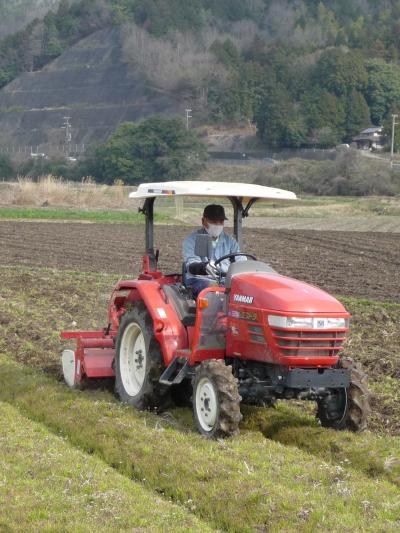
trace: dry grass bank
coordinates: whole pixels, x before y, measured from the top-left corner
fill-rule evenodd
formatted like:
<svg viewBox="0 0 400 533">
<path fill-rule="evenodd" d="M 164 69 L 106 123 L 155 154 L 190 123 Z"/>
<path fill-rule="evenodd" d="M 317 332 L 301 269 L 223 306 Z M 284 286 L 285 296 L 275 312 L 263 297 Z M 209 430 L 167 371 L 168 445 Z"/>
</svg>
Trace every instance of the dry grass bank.
<svg viewBox="0 0 400 533">
<path fill-rule="evenodd" d="M 61 178 L 50 175 L 40 177 L 38 181 L 34 181 L 30 178 L 19 177 L 17 181 L 0 184 L 0 205 L 5 206 L 56 207 L 99 208 L 117 209 L 132 208 L 132 202 L 127 196 L 134 188 L 124 186 L 122 182 L 111 186 L 97 184 L 89 179 L 85 179 L 78 183 L 65 181 Z"/>
<path fill-rule="evenodd" d="M 57 209 L 98 210 L 117 211 L 124 210 L 135 213 L 142 202 L 130 200 L 129 193 L 135 190 L 135 186 L 127 186 L 120 182 L 110 185 L 97 184 L 87 178 L 79 182 L 69 182 L 51 175 L 47 175 L 34 182 L 31 178 L 19 177 L 17 181 L 0 183 L 0 208 L 38 208 Z M 400 216 L 400 196 L 332 196 L 300 195 L 296 202 L 265 202 L 257 204 L 252 209 L 250 219 L 263 217 L 290 218 L 290 227 L 293 227 L 293 219 L 320 219 L 321 223 L 328 218 L 338 221 L 349 218 L 371 217 L 379 220 L 379 231 L 392 231 L 393 222 L 392 218 Z M 258 164 L 247 166 L 221 165 L 209 165 L 201 175 L 199 180 L 210 181 L 253 182 L 285 188 L 285 183 L 279 181 L 277 174 L 273 184 L 260 181 L 260 175 L 278 170 L 266 169 L 265 165 Z M 197 224 L 201 217 L 202 210 L 208 199 L 201 199 L 176 197 L 157 200 L 157 213 L 190 224 Z M 231 206 L 229 200 L 221 198 L 220 202 L 228 209 L 228 217 L 232 220 Z M 280 173 L 290 169 L 294 171 L 292 163 L 287 162 L 280 165 Z M 388 227 L 381 228 L 381 221 L 390 218 Z M 250 220 L 250 225 L 264 227 L 259 219 L 252 224 Z M 336 221 L 332 229 L 342 229 L 336 227 Z M 11 216 L 6 214 L 2 218 Z M 49 215 L 44 218 L 53 218 Z"/>
</svg>

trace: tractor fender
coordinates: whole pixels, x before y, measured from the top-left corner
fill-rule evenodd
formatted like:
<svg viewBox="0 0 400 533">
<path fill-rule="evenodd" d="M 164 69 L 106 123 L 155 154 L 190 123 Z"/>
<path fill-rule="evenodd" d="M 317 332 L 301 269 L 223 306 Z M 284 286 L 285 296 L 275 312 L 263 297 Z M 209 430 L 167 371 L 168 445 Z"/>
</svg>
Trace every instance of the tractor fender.
<svg viewBox="0 0 400 533">
<path fill-rule="evenodd" d="M 160 345 L 166 367 L 170 364 L 175 355 L 177 350 L 188 349 L 188 339 L 187 330 L 180 320 L 174 308 L 166 299 L 162 290 L 162 285 L 156 281 L 144 280 L 133 280 L 131 281 L 120 281 L 114 289 L 114 292 L 121 291 L 130 291 L 126 298 L 127 301 L 134 301 L 141 300 L 146 307 L 153 321 L 154 334 L 156 339 Z"/>
</svg>

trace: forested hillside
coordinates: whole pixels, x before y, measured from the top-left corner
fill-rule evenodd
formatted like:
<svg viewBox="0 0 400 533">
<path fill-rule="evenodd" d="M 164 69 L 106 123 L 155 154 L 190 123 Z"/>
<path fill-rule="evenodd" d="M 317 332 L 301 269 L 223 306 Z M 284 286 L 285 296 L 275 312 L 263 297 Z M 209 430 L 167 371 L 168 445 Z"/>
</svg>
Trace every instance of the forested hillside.
<svg viewBox="0 0 400 533">
<path fill-rule="evenodd" d="M 15 32 L 25 27 L 30 22 L 36 18 L 42 17 L 47 13 L 49 9 L 57 7 L 60 0 L 0 0 L 0 38 Z"/>
<path fill-rule="evenodd" d="M 235 124 L 250 121 L 256 124 L 260 140 L 268 146 L 329 146 L 348 141 L 364 127 L 385 124 L 400 103 L 400 0 L 373 1 L 367 0 L 75 0 L 61 0 L 57 11 L 48 13 L 43 19 L 33 21 L 23 30 L 0 41 L 0 88 L 22 73 L 38 70 L 83 38 L 100 29 L 123 25 L 123 60 L 134 69 L 140 69 L 149 82 L 163 91 L 185 99 L 195 107 L 197 121 Z"/>
</svg>

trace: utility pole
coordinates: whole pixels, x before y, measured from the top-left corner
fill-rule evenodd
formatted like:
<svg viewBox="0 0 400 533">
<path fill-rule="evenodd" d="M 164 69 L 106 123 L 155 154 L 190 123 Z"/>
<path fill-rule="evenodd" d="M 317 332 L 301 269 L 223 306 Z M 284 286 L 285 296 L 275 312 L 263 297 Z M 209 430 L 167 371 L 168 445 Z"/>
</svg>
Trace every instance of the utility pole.
<svg viewBox="0 0 400 533">
<path fill-rule="evenodd" d="M 60 128 L 66 130 L 65 133 L 66 133 L 65 138 L 66 145 L 68 148 L 68 156 L 70 153 L 70 145 L 72 138 L 72 134 L 71 132 L 72 126 L 69 121 L 70 121 L 71 117 L 63 117 L 64 122 L 62 127 Z"/>
<path fill-rule="evenodd" d="M 192 112 L 192 109 L 186 108 L 186 128 L 188 131 L 189 127 L 189 119 L 192 118 L 192 115 L 189 114 Z"/>
<path fill-rule="evenodd" d="M 398 115 L 396 114 L 392 114 L 392 127 L 391 146 L 391 155 L 390 159 L 391 163 L 391 167 L 393 167 L 394 148 L 394 143 L 395 129 L 395 125 L 397 125 L 396 118 L 398 118 Z"/>
</svg>

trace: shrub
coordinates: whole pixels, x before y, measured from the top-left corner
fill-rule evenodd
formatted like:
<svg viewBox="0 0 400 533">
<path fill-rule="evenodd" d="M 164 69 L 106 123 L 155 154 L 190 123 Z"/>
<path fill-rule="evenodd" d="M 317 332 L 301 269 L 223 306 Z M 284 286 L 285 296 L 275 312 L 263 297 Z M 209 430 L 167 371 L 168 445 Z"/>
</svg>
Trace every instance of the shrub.
<svg viewBox="0 0 400 533">
<path fill-rule="evenodd" d="M 254 183 L 289 189 L 299 193 L 303 193 L 330 196 L 355 196 L 378 195 L 391 196 L 400 193 L 400 176 L 390 169 L 388 161 L 376 161 L 363 157 L 358 153 L 352 151 L 344 154 L 338 154 L 334 161 L 312 161 L 293 159 L 283 162 L 271 169 L 265 168 L 260 169 L 256 172 Z"/>
<path fill-rule="evenodd" d="M 14 170 L 10 160 L 8 156 L 0 154 L 0 179 L 7 179 L 11 178 L 14 174 Z"/>
<path fill-rule="evenodd" d="M 207 155 L 205 143 L 199 139 L 195 133 L 186 130 L 181 119 L 161 116 L 154 116 L 139 123 L 127 123 L 120 125 L 116 131 L 106 142 L 95 149 L 92 155 L 86 162 L 86 174 L 93 176 L 97 182 L 112 184 L 117 179 L 121 179 L 128 185 L 152 181 L 179 180 L 197 175 L 203 167 Z"/>
</svg>

